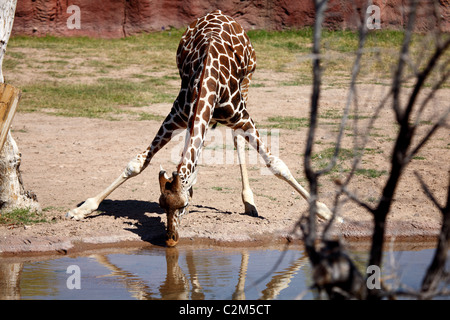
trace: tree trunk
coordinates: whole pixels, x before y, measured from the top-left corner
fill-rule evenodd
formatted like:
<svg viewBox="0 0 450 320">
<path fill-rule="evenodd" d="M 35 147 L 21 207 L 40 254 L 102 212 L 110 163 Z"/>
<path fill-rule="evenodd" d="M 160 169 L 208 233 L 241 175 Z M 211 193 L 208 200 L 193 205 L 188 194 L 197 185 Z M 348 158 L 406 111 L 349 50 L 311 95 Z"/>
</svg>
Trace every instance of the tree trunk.
<svg viewBox="0 0 450 320">
<path fill-rule="evenodd" d="M 21 174 L 19 169 L 21 161 L 21 155 L 16 143 L 12 137 L 9 128 L 5 128 L 9 131 L 6 136 L 6 140 L 0 152 L 0 210 L 11 210 L 17 208 L 28 208 L 34 211 L 40 211 L 40 207 L 35 195 L 31 192 L 25 190 L 22 183 Z M 13 24 L 15 11 L 17 0 L 7 0 L 1 2 L 0 7 L 0 83 L 4 83 L 4 79 L 2 69 L 3 59 L 6 51 L 6 47 L 10 36 Z M 9 122 L 4 122 L 5 125 L 9 126 Z M 6 118 L 12 119 L 12 114 Z M 9 112 L 15 112 L 14 108 Z"/>
</svg>

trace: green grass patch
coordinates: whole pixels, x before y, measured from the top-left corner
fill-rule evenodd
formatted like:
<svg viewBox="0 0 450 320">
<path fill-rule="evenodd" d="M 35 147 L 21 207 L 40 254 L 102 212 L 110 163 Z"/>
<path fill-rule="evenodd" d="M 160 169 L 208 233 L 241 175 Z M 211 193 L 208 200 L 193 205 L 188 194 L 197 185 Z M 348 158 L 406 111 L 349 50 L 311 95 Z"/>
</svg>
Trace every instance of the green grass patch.
<svg viewBox="0 0 450 320">
<path fill-rule="evenodd" d="M 322 160 L 320 159 L 327 160 L 331 160 L 335 152 L 335 147 L 330 147 L 318 152 L 313 154 L 311 158 L 313 161 L 316 160 Z M 337 158 L 337 159 L 341 161 L 347 160 L 353 158 L 354 154 L 352 150 L 344 148 L 340 148 Z"/>
<path fill-rule="evenodd" d="M 334 167 L 329 171 L 325 173 L 327 175 L 342 172 L 348 171 L 347 168 L 351 165 L 349 160 L 353 158 L 354 154 L 352 150 L 344 148 L 341 148 L 337 156 L 336 163 Z M 330 163 L 335 152 L 335 147 L 330 147 L 320 151 L 312 154 L 311 159 L 316 170 L 325 169 Z"/>
<path fill-rule="evenodd" d="M 66 116 L 99 117 L 105 117 L 111 114 L 115 114 L 123 112 L 122 107 L 140 107 L 150 103 L 160 103 L 164 102 L 169 103 L 173 101 L 174 96 L 160 84 L 149 85 L 154 81 L 145 81 L 137 83 L 124 81 L 117 79 L 101 78 L 94 84 L 89 84 L 77 83 L 73 84 L 55 83 L 33 84 L 22 87 L 23 95 L 20 107 L 22 111 L 30 112 L 44 109 L 51 113 Z"/>
<path fill-rule="evenodd" d="M 336 160 L 336 164 L 331 170 L 326 173 L 328 175 L 332 174 L 333 176 L 340 173 L 345 172 L 349 172 L 352 164 L 352 160 L 355 155 L 354 151 L 346 148 L 341 148 L 339 152 Z M 333 156 L 335 151 L 335 147 L 329 147 L 319 152 L 313 153 L 311 158 L 313 162 L 313 166 L 317 169 L 322 169 L 326 168 L 329 164 Z M 367 169 L 363 168 L 363 169 L 355 169 L 355 175 L 359 176 L 363 176 L 367 178 L 377 178 L 388 173 L 386 170 Z M 364 149 L 364 153 L 371 154 L 381 153 L 384 151 L 368 148 Z"/>
<path fill-rule="evenodd" d="M 221 187 L 213 186 L 212 188 L 213 190 L 225 193 L 229 193 L 232 192 L 232 189 L 227 187 Z"/>
<path fill-rule="evenodd" d="M 270 128 L 274 128 L 289 129 L 291 130 L 303 127 L 308 127 L 309 125 L 309 120 L 308 118 L 286 117 L 278 116 L 276 117 L 270 117 L 266 120 L 271 123 L 267 125 L 260 125 L 260 127 Z"/>
<path fill-rule="evenodd" d="M 9 211 L 0 213 L 0 224 L 5 225 L 28 225 L 38 223 L 48 222 L 46 218 L 41 214 L 34 211 L 30 211 L 29 209 L 16 209 Z"/>
<path fill-rule="evenodd" d="M 142 113 L 139 113 L 139 120 L 150 120 L 162 122 L 165 118 L 164 116 L 157 115 L 149 113 L 144 112 L 140 112 Z"/>
<path fill-rule="evenodd" d="M 256 196 L 260 197 L 264 197 L 272 201 L 277 201 L 277 198 L 272 196 L 260 193 L 255 193 Z"/>
<path fill-rule="evenodd" d="M 355 172 L 356 175 L 361 175 L 368 178 L 377 178 L 388 173 L 387 172 L 386 170 L 366 169 L 357 169 Z"/>
</svg>

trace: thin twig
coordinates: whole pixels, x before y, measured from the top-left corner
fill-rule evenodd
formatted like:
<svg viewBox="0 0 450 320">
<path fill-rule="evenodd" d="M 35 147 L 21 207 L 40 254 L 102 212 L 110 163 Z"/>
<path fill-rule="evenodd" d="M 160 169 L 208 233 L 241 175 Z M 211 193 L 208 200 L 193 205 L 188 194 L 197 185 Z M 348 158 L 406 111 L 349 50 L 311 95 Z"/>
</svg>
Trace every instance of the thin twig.
<svg viewBox="0 0 450 320">
<path fill-rule="evenodd" d="M 342 187 L 342 189 L 343 193 L 347 195 L 350 199 L 360 206 L 367 210 L 369 212 L 373 214 L 375 209 L 371 207 L 366 203 L 360 200 L 356 195 L 349 191 L 346 187 Z"/>
<path fill-rule="evenodd" d="M 430 138 L 434 135 L 438 128 L 439 128 L 444 125 L 448 116 L 450 112 L 450 108 L 448 108 L 444 114 L 441 117 L 432 127 L 428 132 L 421 140 L 417 145 L 412 151 L 405 155 L 405 157 L 404 161 L 407 163 L 415 156 Z"/>
</svg>

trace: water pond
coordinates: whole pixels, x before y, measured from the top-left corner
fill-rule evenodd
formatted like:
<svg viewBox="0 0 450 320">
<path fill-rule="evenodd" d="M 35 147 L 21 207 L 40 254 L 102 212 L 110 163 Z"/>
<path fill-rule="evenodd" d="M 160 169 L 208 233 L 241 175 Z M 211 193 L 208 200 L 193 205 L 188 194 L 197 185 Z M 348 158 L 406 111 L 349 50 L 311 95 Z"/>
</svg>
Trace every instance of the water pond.
<svg viewBox="0 0 450 320">
<path fill-rule="evenodd" d="M 0 260 L 0 299 L 190 299 L 194 300 L 237 299 L 315 299 L 315 293 L 308 289 L 311 284 L 311 268 L 302 248 L 297 246 L 284 251 L 282 247 L 258 248 L 183 247 L 177 248 L 148 247 L 98 251 L 76 256 L 61 256 L 43 260 L 34 258 L 15 260 L 11 258 Z M 392 274 L 395 270 L 402 283 L 412 288 L 418 288 L 434 252 L 434 248 L 414 251 L 397 251 L 386 253 L 383 273 Z M 364 271 L 367 255 L 367 251 L 354 251 L 350 253 L 356 261 L 359 269 Z"/>
</svg>

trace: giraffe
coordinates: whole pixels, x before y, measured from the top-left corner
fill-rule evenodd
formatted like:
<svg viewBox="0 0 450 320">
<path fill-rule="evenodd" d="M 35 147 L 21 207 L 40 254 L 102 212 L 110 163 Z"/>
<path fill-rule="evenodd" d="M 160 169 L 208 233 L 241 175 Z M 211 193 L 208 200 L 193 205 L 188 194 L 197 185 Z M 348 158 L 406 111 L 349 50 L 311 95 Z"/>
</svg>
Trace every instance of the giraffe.
<svg viewBox="0 0 450 320">
<path fill-rule="evenodd" d="M 130 178 L 139 174 L 148 166 L 153 156 L 170 141 L 175 130 L 186 129 L 185 144 L 177 169 L 170 176 L 161 167 L 159 178 L 161 195 L 159 201 L 161 207 L 167 212 L 167 223 L 166 246 L 176 246 L 179 240 L 178 227 L 182 216 L 186 214 L 198 171 L 196 167 L 208 127 L 219 123 L 233 129 L 233 138 L 237 151 L 242 181 L 242 199 L 246 214 L 257 217 L 258 213 L 249 184 L 245 163 L 244 146 L 246 141 L 261 155 L 267 166 L 274 175 L 289 183 L 304 199 L 309 200 L 310 195 L 295 179 L 284 162 L 270 152 L 261 139 L 254 122 L 246 109 L 249 85 L 256 66 L 256 58 L 254 49 L 245 31 L 234 19 L 217 10 L 202 17 L 191 23 L 182 36 L 177 52 L 176 59 L 181 79 L 181 89 L 171 109 L 152 142 L 145 151 L 137 155 L 130 161 L 121 175 L 108 187 L 93 198 L 89 198 L 80 206 L 68 212 L 66 216 L 75 220 L 79 220 L 96 210 L 101 202 L 113 191 Z M 318 215 L 326 220 L 332 216 L 325 204 L 318 202 Z"/>
</svg>

